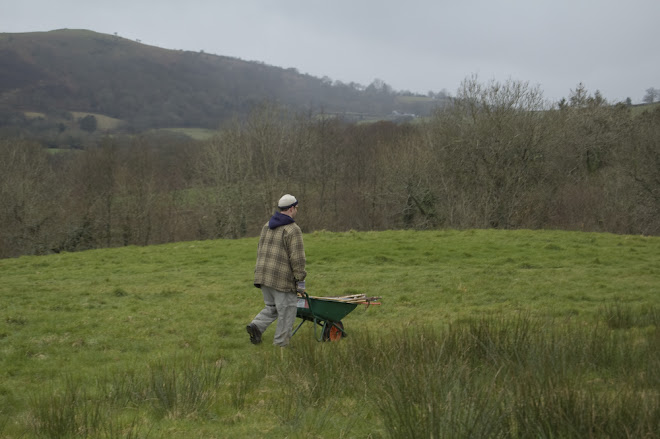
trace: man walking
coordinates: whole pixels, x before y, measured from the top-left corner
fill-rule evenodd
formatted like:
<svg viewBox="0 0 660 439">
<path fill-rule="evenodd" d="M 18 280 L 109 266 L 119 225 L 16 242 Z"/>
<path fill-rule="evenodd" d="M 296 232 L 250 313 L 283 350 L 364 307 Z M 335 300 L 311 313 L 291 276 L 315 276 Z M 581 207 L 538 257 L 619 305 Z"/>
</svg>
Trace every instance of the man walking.
<svg viewBox="0 0 660 439">
<path fill-rule="evenodd" d="M 298 200 L 290 194 L 285 194 L 278 202 L 278 210 L 263 227 L 259 239 L 255 271 L 254 284 L 257 288 L 261 288 L 265 305 L 263 309 L 246 328 L 252 343 L 257 344 L 261 343 L 261 336 L 271 323 L 278 319 L 273 344 L 282 347 L 287 346 L 292 335 L 292 327 L 296 317 L 297 307 L 297 290 L 303 291 L 306 274 L 305 268 L 306 260 L 301 229 L 294 221 L 298 210 Z"/>
</svg>

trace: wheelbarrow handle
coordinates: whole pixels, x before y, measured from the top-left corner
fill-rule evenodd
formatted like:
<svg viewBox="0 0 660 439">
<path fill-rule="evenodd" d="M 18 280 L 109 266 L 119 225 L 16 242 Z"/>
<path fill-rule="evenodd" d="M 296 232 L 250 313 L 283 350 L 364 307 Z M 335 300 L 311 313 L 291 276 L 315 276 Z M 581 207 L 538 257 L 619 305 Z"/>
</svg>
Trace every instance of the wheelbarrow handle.
<svg viewBox="0 0 660 439">
<path fill-rule="evenodd" d="M 314 335 L 317 341 L 322 341 L 323 337 L 323 333 L 327 324 L 327 321 L 320 320 L 314 312 L 312 302 L 313 302 L 306 291 L 300 293 L 306 303 L 311 314 L 314 328 Z M 317 324 L 320 324 L 319 321 L 323 321 L 323 328 L 321 332 L 321 336 L 319 338 L 317 335 Z M 301 324 L 305 321 L 303 320 Z M 296 328 L 296 332 L 297 330 L 299 328 Z"/>
<path fill-rule="evenodd" d="M 305 301 L 310 311 L 310 312 L 315 319 L 316 320 L 314 312 L 312 308 L 312 301 L 306 291 L 304 291 L 300 293 Z"/>
</svg>

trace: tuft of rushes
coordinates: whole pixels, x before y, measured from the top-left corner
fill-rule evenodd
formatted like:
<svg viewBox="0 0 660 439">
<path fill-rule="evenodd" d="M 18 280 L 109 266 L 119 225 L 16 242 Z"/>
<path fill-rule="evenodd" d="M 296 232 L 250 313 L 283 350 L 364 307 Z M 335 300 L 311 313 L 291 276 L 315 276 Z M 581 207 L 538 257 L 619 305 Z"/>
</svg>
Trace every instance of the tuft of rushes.
<svg viewBox="0 0 660 439">
<path fill-rule="evenodd" d="M 165 415 L 171 418 L 180 418 L 195 414 L 205 414 L 209 408 L 216 400 L 217 391 L 221 381 L 221 367 L 193 358 L 189 358 L 180 362 L 171 362 L 159 361 L 149 366 L 149 379 L 146 395 L 158 415 Z"/>
</svg>

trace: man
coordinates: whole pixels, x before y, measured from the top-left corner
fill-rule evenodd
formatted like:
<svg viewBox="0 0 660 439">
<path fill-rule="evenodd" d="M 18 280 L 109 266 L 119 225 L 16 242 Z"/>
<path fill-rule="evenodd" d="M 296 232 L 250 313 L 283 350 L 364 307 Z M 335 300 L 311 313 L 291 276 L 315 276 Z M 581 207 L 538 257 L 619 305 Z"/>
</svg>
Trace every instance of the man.
<svg viewBox="0 0 660 439">
<path fill-rule="evenodd" d="M 261 288 L 265 305 L 263 309 L 246 328 L 252 343 L 257 344 L 261 343 L 261 336 L 271 323 L 278 319 L 273 344 L 286 348 L 292 335 L 292 327 L 296 317 L 297 307 L 297 290 L 303 291 L 306 274 L 305 268 L 306 260 L 301 229 L 295 222 L 298 209 L 298 200 L 290 194 L 285 194 L 278 202 L 278 210 L 263 227 L 259 239 L 255 271 L 254 284 L 257 288 Z"/>
</svg>

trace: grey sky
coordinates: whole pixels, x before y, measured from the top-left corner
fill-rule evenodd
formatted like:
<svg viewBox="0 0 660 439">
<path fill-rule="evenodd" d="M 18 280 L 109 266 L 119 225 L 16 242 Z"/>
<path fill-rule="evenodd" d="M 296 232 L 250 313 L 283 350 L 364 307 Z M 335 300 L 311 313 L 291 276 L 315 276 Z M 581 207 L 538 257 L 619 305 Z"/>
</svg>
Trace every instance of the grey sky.
<svg viewBox="0 0 660 439">
<path fill-rule="evenodd" d="M 591 93 L 598 89 L 609 101 L 619 101 L 629 97 L 639 103 L 649 87 L 660 88 L 660 1 L 656 0 L 369 0 L 238 0 L 234 1 L 212 0 L 120 0 L 97 2 L 90 0 L 31 0 L 26 2 L 0 0 L 0 32 L 31 32 L 66 28 L 91 30 L 120 36 L 163 48 L 191 50 L 236 57 L 282 67 L 296 67 L 301 73 L 367 85 L 378 77 L 396 89 L 423 93 L 445 89 L 454 95 L 463 79 L 476 73 L 482 81 L 514 79 L 539 86 L 548 100 L 554 101 L 567 96 L 581 81 Z"/>
</svg>

